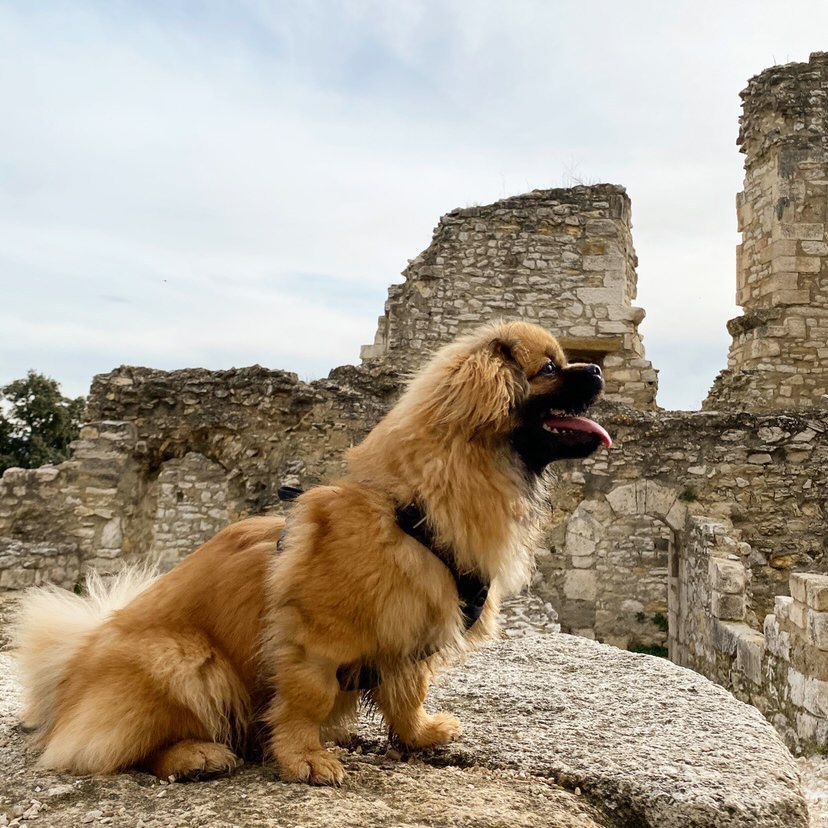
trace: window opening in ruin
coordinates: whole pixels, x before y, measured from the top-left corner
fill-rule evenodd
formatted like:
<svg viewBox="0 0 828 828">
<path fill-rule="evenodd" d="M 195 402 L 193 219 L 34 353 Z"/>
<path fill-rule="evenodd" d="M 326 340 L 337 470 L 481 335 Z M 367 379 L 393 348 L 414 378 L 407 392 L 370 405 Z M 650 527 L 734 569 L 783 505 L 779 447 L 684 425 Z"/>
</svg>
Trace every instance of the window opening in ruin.
<svg viewBox="0 0 828 828">
<path fill-rule="evenodd" d="M 591 363 L 597 365 L 603 369 L 603 362 L 607 354 L 605 352 L 589 351 L 585 351 L 574 349 L 566 349 L 567 358 L 570 363 Z"/>
</svg>

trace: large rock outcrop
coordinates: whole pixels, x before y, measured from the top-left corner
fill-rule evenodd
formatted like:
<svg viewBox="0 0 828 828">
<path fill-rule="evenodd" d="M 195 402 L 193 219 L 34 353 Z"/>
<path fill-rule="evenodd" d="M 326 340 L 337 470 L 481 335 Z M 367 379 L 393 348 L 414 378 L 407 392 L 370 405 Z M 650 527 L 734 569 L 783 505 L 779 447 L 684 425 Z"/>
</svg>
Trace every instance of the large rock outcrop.
<svg viewBox="0 0 828 828">
<path fill-rule="evenodd" d="M 476 654 L 465 667 L 453 670 L 433 692 L 432 702 L 460 715 L 466 731 L 459 742 L 443 750 L 405 758 L 389 750 L 376 722 L 367 722 L 344 759 L 349 774 L 342 789 L 323 789 L 280 783 L 271 769 L 250 765 L 231 778 L 190 785 L 163 785 L 147 775 L 132 773 L 110 778 L 76 778 L 37 769 L 16 723 L 18 697 L 9 655 L 0 656 L 0 825 L 23 824 L 34 818 L 54 828 L 104 824 L 145 828 L 259 826 L 504 826 L 546 825 L 567 828 L 803 828 L 809 824 L 795 764 L 771 726 L 755 711 L 699 675 L 660 659 L 631 653 L 567 635 L 546 634 L 505 641 Z"/>
</svg>

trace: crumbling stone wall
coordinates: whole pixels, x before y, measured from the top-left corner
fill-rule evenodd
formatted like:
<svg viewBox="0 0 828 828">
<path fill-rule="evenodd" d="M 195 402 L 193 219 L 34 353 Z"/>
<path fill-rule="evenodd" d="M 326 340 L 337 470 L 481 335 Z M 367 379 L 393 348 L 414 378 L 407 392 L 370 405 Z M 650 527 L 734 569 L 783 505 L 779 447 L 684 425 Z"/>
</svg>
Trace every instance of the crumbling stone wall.
<svg viewBox="0 0 828 828">
<path fill-rule="evenodd" d="M 750 546 L 737 538 L 732 526 L 705 518 L 692 518 L 689 525 L 687 542 L 679 556 L 675 614 L 678 623 L 671 625 L 670 652 L 672 660 L 708 676 L 746 702 L 753 704 L 773 723 L 793 752 L 806 753 L 823 750 L 828 743 L 828 576 L 816 573 L 793 573 L 790 577 L 790 596 L 778 595 L 760 630 L 744 622 L 750 598 Z"/>
<path fill-rule="evenodd" d="M 727 369 L 718 377 L 704 408 L 737 407 L 765 410 L 815 406 L 828 390 L 828 145 L 828 53 L 814 53 L 809 62 L 773 67 L 752 78 L 744 92 L 739 145 L 745 156 L 745 186 L 736 203 L 742 240 L 737 252 L 737 301 L 745 313 L 727 324 L 732 337 Z"/>
<path fill-rule="evenodd" d="M 72 459 L 55 467 L 47 466 L 32 470 L 8 469 L 0 479 L 0 588 L 15 589 L 45 582 L 57 583 L 71 588 L 78 580 L 83 565 L 107 571 L 120 565 L 128 546 L 124 541 L 124 521 L 128 518 L 139 482 L 133 451 L 136 430 L 129 422 L 104 422 L 85 426 L 75 444 Z"/>
<path fill-rule="evenodd" d="M 35 470 L 9 469 L 0 479 L 0 587 L 16 589 L 47 581 L 71 588 L 89 567 L 108 572 L 127 561 L 152 560 L 167 569 L 229 522 L 248 515 L 281 509 L 275 490 L 284 483 L 307 486 L 339 475 L 344 449 L 361 439 L 382 414 L 399 385 L 394 375 L 347 367 L 333 371 L 328 379 L 305 385 L 293 374 L 256 367 L 217 372 L 196 369 L 171 372 L 125 367 L 95 378 L 87 408 L 92 421 L 83 428 L 69 461 Z"/>
<path fill-rule="evenodd" d="M 496 202 L 490 205 L 454 210 L 441 218 L 430 246 L 406 267 L 404 283 L 390 286 L 384 315 L 380 318 L 374 344 L 362 348 L 362 360 L 412 368 L 420 366 L 426 354 L 484 320 L 521 317 L 542 324 L 557 335 L 574 360 L 585 359 L 603 365 L 608 399 L 647 409 L 655 407 L 658 374 L 646 358 L 638 326 L 645 316 L 643 309 L 631 306 L 637 290 L 636 259 L 631 237 L 630 202 L 623 187 L 605 184 L 554 190 L 540 190 Z"/>
<path fill-rule="evenodd" d="M 786 414 L 679 412 L 645 412 L 607 404 L 599 407 L 598 418 L 612 434 L 615 446 L 585 461 L 552 468 L 558 479 L 553 500 L 547 550 L 538 558 L 543 575 L 537 588 L 557 608 L 562 629 L 625 647 L 637 645 L 667 646 L 666 617 L 672 631 L 680 621 L 670 609 L 669 594 L 679 558 L 687 544 L 686 517 L 701 514 L 732 525 L 734 533 L 750 552 L 745 565 L 752 575 L 746 597 L 746 622 L 760 631 L 765 615 L 773 610 L 776 595 L 786 594 L 791 571 L 828 571 L 828 537 L 825 524 L 828 484 L 828 413 L 824 410 Z"/>
</svg>

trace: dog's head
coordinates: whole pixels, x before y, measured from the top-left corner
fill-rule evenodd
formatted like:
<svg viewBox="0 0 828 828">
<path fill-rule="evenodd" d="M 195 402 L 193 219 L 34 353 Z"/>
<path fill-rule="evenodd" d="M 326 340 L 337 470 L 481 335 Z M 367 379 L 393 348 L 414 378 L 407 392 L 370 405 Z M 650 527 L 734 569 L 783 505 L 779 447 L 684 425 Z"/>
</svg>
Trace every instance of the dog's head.
<svg viewBox="0 0 828 828">
<path fill-rule="evenodd" d="M 538 473 L 553 460 L 587 457 L 601 446 L 611 447 L 612 441 L 601 425 L 580 415 L 599 398 L 603 388 L 603 378 L 599 366 L 585 363 L 569 364 L 557 340 L 542 328 L 529 323 L 516 321 L 487 326 L 442 349 L 415 384 L 420 384 L 420 401 L 426 405 L 437 427 L 461 431 L 469 439 L 491 438 L 507 440 L 529 470 Z"/>
</svg>

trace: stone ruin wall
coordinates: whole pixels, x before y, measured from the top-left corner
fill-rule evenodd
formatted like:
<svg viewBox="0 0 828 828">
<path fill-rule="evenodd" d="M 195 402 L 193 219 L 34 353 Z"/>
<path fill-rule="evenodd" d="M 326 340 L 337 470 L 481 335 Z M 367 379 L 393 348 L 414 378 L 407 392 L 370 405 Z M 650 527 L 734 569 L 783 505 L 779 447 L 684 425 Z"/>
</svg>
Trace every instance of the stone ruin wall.
<svg viewBox="0 0 828 828">
<path fill-rule="evenodd" d="M 563 629 L 623 647 L 667 644 L 666 620 L 671 631 L 678 626 L 679 602 L 670 600 L 669 581 L 687 541 L 687 519 L 703 515 L 732 525 L 734 533 L 750 550 L 744 563 L 751 575 L 744 618 L 756 629 L 761 629 L 765 615 L 773 610 L 775 596 L 786 593 L 791 570 L 828 571 L 828 537 L 825 530 L 826 492 L 828 488 L 828 414 L 825 410 L 792 414 L 637 412 L 625 407 L 603 405 L 596 415 L 614 437 L 614 449 L 554 472 L 558 478 L 547 548 L 539 554 L 542 579 L 536 587 L 557 607 Z"/>
<path fill-rule="evenodd" d="M 68 462 L 35 470 L 9 469 L 0 480 L 0 589 L 16 589 L 48 581 L 72 588 L 88 568 L 108 571 L 130 561 L 151 559 L 167 569 L 230 522 L 245 516 L 281 509 L 275 490 L 284 483 L 309 486 L 339 474 L 344 449 L 361 439 L 382 414 L 398 386 L 393 376 L 345 367 L 313 385 L 300 382 L 294 374 L 256 367 L 218 372 L 197 369 L 169 372 L 124 367 L 95 378 L 88 403 L 89 423 L 84 427 Z"/>
<path fill-rule="evenodd" d="M 819 405 L 821 395 L 828 394 L 828 53 L 815 53 L 808 63 L 772 67 L 752 79 L 742 95 L 743 103 L 739 144 L 745 156 L 745 187 L 737 199 L 738 226 L 743 238 L 737 250 L 737 301 L 745 313 L 727 324 L 732 337 L 727 369 L 719 376 L 704 407 L 741 406 L 755 411 Z"/>
<path fill-rule="evenodd" d="M 644 355 L 637 327 L 644 313 L 632 307 L 635 279 L 628 199 L 621 187 L 601 186 L 539 192 L 449 214 L 439 223 L 432 245 L 408 267 L 404 284 L 392 286 L 375 344 L 363 350 L 364 365 L 337 369 L 325 380 L 305 385 L 292 374 L 257 367 L 223 372 L 192 370 L 165 372 L 125 367 L 95 379 L 89 403 L 89 420 L 69 462 L 36 470 L 9 470 L 0 481 L 0 589 L 50 581 L 73 587 L 87 568 L 114 569 L 124 561 L 155 558 L 166 568 L 232 519 L 280 509 L 275 491 L 283 483 L 306 486 L 337 476 L 345 449 L 365 435 L 398 394 L 402 374 L 457 331 L 508 310 L 559 331 L 571 352 L 603 361 L 610 393 L 596 414 L 615 438 L 615 448 L 583 462 L 554 466 L 555 489 L 548 533 L 531 590 L 557 608 L 564 630 L 633 649 L 669 646 L 671 659 L 701 671 L 764 711 L 796 750 L 828 745 L 824 664 L 822 598 L 786 598 L 793 572 L 828 572 L 826 409 L 811 407 L 809 394 L 767 396 L 769 387 L 811 388 L 806 375 L 786 356 L 796 352 L 801 325 L 785 326 L 786 339 L 757 326 L 752 337 L 779 339 L 779 355 L 720 375 L 702 413 L 662 412 L 655 409 L 656 373 Z M 823 319 L 827 303 L 809 308 L 804 319 Z M 805 342 L 813 366 L 825 357 Z M 751 295 L 770 295 L 754 278 Z M 791 305 L 778 318 L 795 318 Z"/>
<path fill-rule="evenodd" d="M 732 525 L 694 517 L 689 524 L 687 542 L 681 550 L 671 590 L 681 594 L 677 625 L 671 625 L 671 659 L 717 680 L 738 698 L 757 707 L 772 722 L 794 753 L 824 752 L 828 741 L 828 576 L 818 573 L 793 573 L 790 577 L 790 595 L 778 595 L 760 630 L 745 621 L 750 603 L 750 546 L 734 536 Z"/>
<path fill-rule="evenodd" d="M 606 398 L 641 408 L 655 408 L 657 373 L 645 356 L 638 326 L 645 316 L 643 309 L 631 306 L 637 290 L 636 257 L 632 244 L 629 199 L 624 189 L 610 184 L 557 190 L 544 190 L 505 199 L 492 205 L 453 210 L 440 220 L 430 246 L 406 267 L 404 283 L 391 286 L 373 345 L 362 347 L 362 360 L 415 368 L 421 364 L 426 354 L 482 321 L 503 317 L 530 319 L 555 332 L 572 358 L 598 362 L 605 371 Z"/>
</svg>

